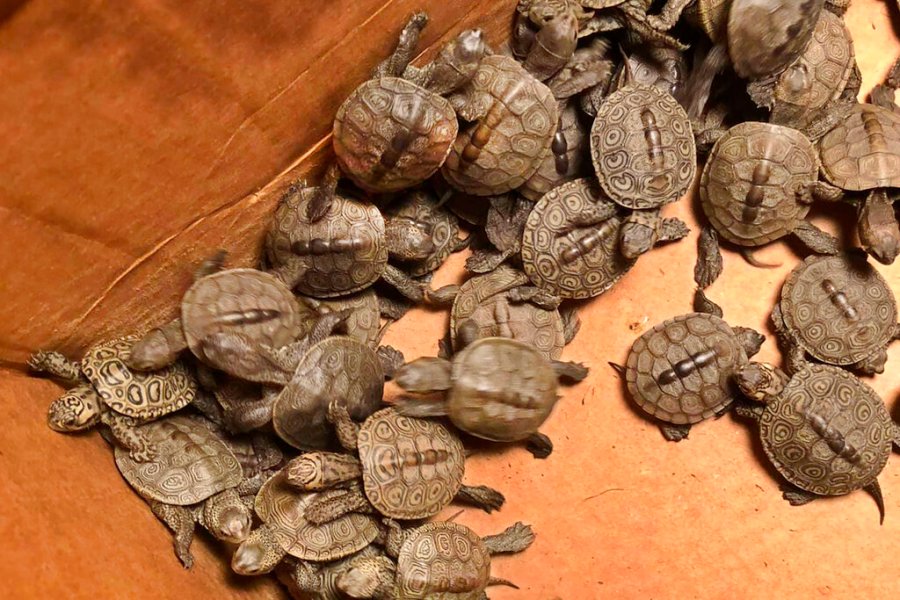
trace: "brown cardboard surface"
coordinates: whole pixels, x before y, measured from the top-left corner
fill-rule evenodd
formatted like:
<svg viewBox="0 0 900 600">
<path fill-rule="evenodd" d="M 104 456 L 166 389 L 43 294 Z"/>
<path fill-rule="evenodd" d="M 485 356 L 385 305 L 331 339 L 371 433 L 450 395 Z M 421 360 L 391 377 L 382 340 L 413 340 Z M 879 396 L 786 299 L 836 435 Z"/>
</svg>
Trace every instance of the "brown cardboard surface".
<svg viewBox="0 0 900 600">
<path fill-rule="evenodd" d="M 0 4 L 0 361 L 16 369 L 35 347 L 60 347 L 76 356 L 92 340 L 162 322 L 173 314 L 195 260 L 220 246 L 231 248 L 237 261 L 250 264 L 278 193 L 290 178 L 314 174 L 336 105 L 386 50 L 406 13 L 427 6 L 434 17 L 424 41 L 428 44 L 486 16 L 494 40 L 505 32 L 514 2 L 332 2 L 290 1 L 223 3 L 36 1 Z M 750 428 L 729 416 L 695 427 L 686 443 L 664 443 L 655 426 L 632 408 L 607 361 L 622 362 L 634 337 L 657 322 L 690 309 L 697 227 L 691 199 L 669 209 L 695 227 L 690 239 L 650 253 L 612 291 L 582 307 L 583 328 L 564 356 L 591 366 L 590 378 L 566 392 L 544 430 L 557 445 L 548 461 L 535 461 L 522 449 L 478 445 L 465 480 L 494 485 L 507 494 L 507 505 L 494 516 L 467 510 L 458 520 L 489 534 L 518 519 L 533 523 L 539 538 L 524 555 L 495 560 L 495 574 L 516 581 L 522 590 L 492 589 L 493 599 L 809 597 L 884 598 L 897 596 L 896 558 L 900 549 L 900 457 L 894 456 L 880 478 L 887 505 L 887 521 L 880 527 L 874 502 L 862 492 L 793 509 L 780 498 L 777 478 L 766 465 Z M 104 443 L 94 434 L 71 437 L 50 432 L 44 424 L 45 408 L 60 388 L 14 371 L 1 371 L 0 384 L 0 593 L 9 598 L 132 598 L 281 597 L 275 586 L 229 575 L 226 552 L 198 539 L 195 569 L 183 572 L 172 554 L 169 534 L 118 476 Z M 768 330 L 766 318 L 786 274 L 798 260 L 788 244 L 776 243 L 758 252 L 762 260 L 784 264 L 773 270 L 756 270 L 728 251 L 725 274 L 710 291 L 732 323 Z M 900 49 L 888 16 L 890 5 L 876 0 L 856 0 L 847 15 L 867 89 L 884 75 Z M 413 357 L 434 353 L 447 315 L 418 309 L 390 328 L 387 340 Z M 893 347 L 887 373 L 871 381 L 898 417 L 900 347 Z M 852 236 L 853 211 L 841 206 L 819 217 L 821 223 Z M 437 285 L 460 278 L 464 256 L 456 256 L 437 274 Z M 879 269 L 900 293 L 900 265 Z M 771 339 L 760 356 L 778 360 Z"/>
</svg>

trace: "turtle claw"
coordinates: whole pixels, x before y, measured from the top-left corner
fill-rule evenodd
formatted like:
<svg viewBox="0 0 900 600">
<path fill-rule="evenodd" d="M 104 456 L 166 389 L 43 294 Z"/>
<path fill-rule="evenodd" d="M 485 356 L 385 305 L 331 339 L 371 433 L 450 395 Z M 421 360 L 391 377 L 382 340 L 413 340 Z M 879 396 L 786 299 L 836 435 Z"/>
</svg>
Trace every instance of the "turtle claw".
<svg viewBox="0 0 900 600">
<path fill-rule="evenodd" d="M 327 419 L 332 425 L 343 421 L 346 419 L 350 419 L 349 413 L 345 403 L 343 401 L 335 399 L 330 402 L 328 406 Z"/>
</svg>

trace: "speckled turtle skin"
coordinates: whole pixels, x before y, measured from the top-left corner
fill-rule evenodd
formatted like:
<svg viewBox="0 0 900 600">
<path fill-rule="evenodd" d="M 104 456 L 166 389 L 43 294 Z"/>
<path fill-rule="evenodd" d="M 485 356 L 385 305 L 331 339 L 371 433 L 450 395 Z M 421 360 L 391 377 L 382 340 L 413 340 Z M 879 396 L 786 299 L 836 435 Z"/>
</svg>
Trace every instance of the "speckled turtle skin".
<svg viewBox="0 0 900 600">
<path fill-rule="evenodd" d="M 593 179 L 578 179 L 551 190 L 535 206 L 527 220 L 521 250 L 524 271 L 535 285 L 563 298 L 583 299 L 596 296 L 608 290 L 633 266 L 635 259 L 625 259 L 618 250 L 619 230 L 622 221 L 615 204 L 610 201 Z M 578 221 L 594 215 L 610 215 L 607 219 L 596 225 L 578 226 Z M 564 260 L 565 253 L 576 249 L 586 241 L 591 242 L 589 251 L 580 252 L 573 260 Z"/>
<path fill-rule="evenodd" d="M 668 320 L 647 331 L 635 341 L 626 361 L 626 383 L 631 398 L 647 414 L 665 422 L 676 424 L 692 424 L 719 415 L 730 406 L 735 396 L 736 388 L 732 381 L 734 372 L 749 361 L 746 353 L 729 325 L 718 317 L 703 313 L 688 313 Z M 670 383 L 660 383 L 661 374 L 672 369 L 676 363 L 710 350 L 716 352 L 714 360 L 685 376 L 676 378 Z"/>
<path fill-rule="evenodd" d="M 480 600 L 490 578 L 491 556 L 482 539 L 466 526 L 450 522 L 437 522 L 424 525 L 411 534 L 402 547 L 398 558 L 396 586 L 397 598 L 439 600 Z"/>
<path fill-rule="evenodd" d="M 894 296 L 887 282 L 866 260 L 863 254 L 843 253 L 835 256 L 810 256 L 792 271 L 782 289 L 780 304 L 782 318 L 787 329 L 796 334 L 796 338 L 802 348 L 816 359 L 833 365 L 852 365 L 884 349 L 893 337 L 897 320 L 897 308 Z M 839 292 L 857 315 L 848 314 L 836 297 Z M 828 281 L 834 287 L 830 292 L 826 287 Z"/>
<path fill-rule="evenodd" d="M 131 370 L 126 366 L 132 346 L 138 341 L 138 336 L 130 336 L 96 344 L 88 350 L 81 362 L 82 372 L 94 388 L 103 403 L 119 414 L 145 421 L 158 418 L 180 409 L 192 402 L 197 392 L 196 383 L 184 364 L 179 362 L 154 372 L 142 372 Z"/>
<path fill-rule="evenodd" d="M 712 149 L 702 174 L 700 188 L 701 206 L 712 225 L 724 239 L 741 246 L 758 246 L 780 238 L 792 232 L 808 213 L 809 204 L 799 201 L 800 192 L 818 179 L 818 158 L 812 143 L 799 131 L 787 127 L 758 122 L 745 122 L 730 128 Z"/>
<path fill-rule="evenodd" d="M 378 535 L 377 523 L 370 516 L 357 513 L 349 513 L 323 525 L 313 525 L 304 518 L 304 510 L 314 502 L 326 500 L 330 497 L 342 493 L 336 490 L 319 493 L 302 493 L 287 484 L 283 472 L 278 472 L 264 484 L 255 498 L 255 511 L 263 522 L 273 527 L 277 543 L 290 555 L 303 560 L 320 561 L 336 560 L 354 553 L 369 545 Z"/>
<path fill-rule="evenodd" d="M 306 450 L 325 449 L 335 442 L 334 433 L 328 425 L 326 416 L 329 401 L 338 398 L 344 401 L 353 419 L 364 420 L 381 405 L 384 382 L 382 366 L 375 352 L 369 347 L 348 337 L 332 336 L 313 346 L 304 356 L 298 365 L 290 381 L 277 396 L 273 409 L 273 423 L 276 433 L 285 441 L 295 447 Z"/>
<path fill-rule="evenodd" d="M 451 376 L 453 384 L 448 394 L 448 413 L 459 428 L 475 436 L 494 441 L 507 442 L 524 440 L 536 431 L 550 414 L 558 398 L 556 394 L 557 376 L 547 360 L 536 350 L 517 341 L 504 338 L 483 338 L 472 343 L 454 357 Z"/>
<path fill-rule="evenodd" d="M 696 154 L 694 138 L 689 118 L 677 101 L 669 94 L 655 87 L 631 84 L 609 95 L 600 107 L 590 132 L 590 142 L 593 165 L 602 188 L 612 201 L 628 208 L 637 209 L 655 208 L 677 200 L 687 192 L 696 172 Z"/>
<path fill-rule="evenodd" d="M 347 336 L 369 346 L 374 346 L 378 338 L 381 326 L 378 298 L 374 290 L 370 288 L 352 295 L 326 299 L 316 299 L 308 297 L 301 297 L 299 302 L 304 316 L 301 329 L 297 338 L 301 338 L 308 334 L 314 323 L 316 314 L 346 310 L 351 311 L 346 321 Z"/>
<path fill-rule="evenodd" d="M 472 123 L 461 130 L 441 170 L 444 177 L 452 186 L 466 193 L 481 196 L 502 194 L 520 187 L 535 173 L 550 149 L 559 119 L 557 103 L 549 89 L 526 71 L 512 57 L 493 55 L 484 58 L 472 81 L 448 98 L 461 118 Z"/>
<path fill-rule="evenodd" d="M 255 269 L 242 268 L 220 271 L 200 278 L 187 291 L 183 297 L 181 307 L 182 326 L 188 346 L 195 355 L 203 359 L 202 340 L 212 334 L 226 331 L 242 334 L 255 341 L 277 348 L 295 340 L 303 323 L 303 316 L 290 290 L 273 275 Z M 251 311 L 271 311 L 275 317 L 259 320 L 248 319 L 237 324 L 229 316 L 246 314 Z"/>
<path fill-rule="evenodd" d="M 424 181 L 440 168 L 457 136 L 458 128 L 455 110 L 446 99 L 411 82 L 397 77 L 381 77 L 363 83 L 347 98 L 338 110 L 333 127 L 333 138 L 335 153 L 343 172 L 362 189 L 374 192 L 391 192 L 407 188 Z M 380 161 L 396 136 L 409 130 L 416 135 L 395 164 L 385 168 Z"/>
<path fill-rule="evenodd" d="M 544 356 L 551 359 L 559 358 L 565 344 L 564 325 L 558 309 L 546 309 L 529 302 L 513 303 L 508 301 L 505 293 L 511 289 L 529 283 L 524 273 L 506 264 L 502 264 L 489 273 L 471 278 L 462 284 L 451 308 L 450 325 L 451 341 L 454 348 L 458 349 L 457 326 L 467 320 L 472 320 L 477 327 L 477 337 L 510 337 L 534 348 Z M 498 322 L 498 313 L 506 318 L 503 322 Z"/>
<path fill-rule="evenodd" d="M 405 194 L 403 198 L 392 204 L 383 212 L 388 219 L 405 219 L 427 225 L 430 232 L 430 238 L 435 248 L 425 260 L 399 262 L 396 264 L 412 277 L 420 277 L 436 270 L 455 251 L 459 248 L 459 222 L 457 217 L 447 209 L 439 205 L 439 200 L 425 190 L 415 190 Z"/>
<path fill-rule="evenodd" d="M 826 365 L 809 365 L 792 376 L 779 397 L 768 402 L 760 419 L 760 435 L 765 453 L 778 471 L 792 484 L 806 491 L 821 495 L 843 495 L 873 483 L 886 464 L 891 451 L 893 425 L 883 402 L 870 387 L 853 375 L 839 368 Z M 810 419 L 814 416 L 823 419 L 828 427 L 859 453 L 858 461 L 849 460 L 832 450 L 822 435 L 814 430 Z"/>
<path fill-rule="evenodd" d="M 458 438 L 442 425 L 434 421 L 407 417 L 399 414 L 393 408 L 386 408 L 372 415 L 359 429 L 358 448 L 366 497 L 381 514 L 396 519 L 420 519 L 434 516 L 451 503 L 461 486 L 465 468 L 465 450 Z"/>
<path fill-rule="evenodd" d="M 275 217 L 266 237 L 266 256 L 269 264 L 298 274 L 294 289 L 302 294 L 322 298 L 341 296 L 365 289 L 381 277 L 387 263 L 388 251 L 385 242 L 385 226 L 383 217 L 376 207 L 337 194 L 324 217 L 311 224 L 306 216 L 307 206 L 316 193 L 316 188 L 292 187 L 276 209 Z M 294 243 L 308 244 L 315 239 L 332 244 L 339 240 L 346 240 L 358 246 L 354 250 L 300 255 L 291 250 Z"/>
<path fill-rule="evenodd" d="M 857 104 L 845 119 L 821 138 L 819 148 L 823 174 L 826 180 L 838 187 L 850 191 L 860 191 L 883 187 L 900 187 L 900 114 L 878 106 L 869 104 Z"/>
<path fill-rule="evenodd" d="M 242 481 L 242 469 L 236 457 L 220 438 L 207 427 L 186 416 L 174 415 L 165 419 L 140 426 L 139 430 L 158 451 L 155 459 L 148 462 L 137 462 L 130 457 L 129 452 L 117 446 L 115 450 L 115 462 L 123 477 L 142 497 L 167 504 L 182 506 L 196 504 L 220 492 L 237 486 Z"/>
</svg>

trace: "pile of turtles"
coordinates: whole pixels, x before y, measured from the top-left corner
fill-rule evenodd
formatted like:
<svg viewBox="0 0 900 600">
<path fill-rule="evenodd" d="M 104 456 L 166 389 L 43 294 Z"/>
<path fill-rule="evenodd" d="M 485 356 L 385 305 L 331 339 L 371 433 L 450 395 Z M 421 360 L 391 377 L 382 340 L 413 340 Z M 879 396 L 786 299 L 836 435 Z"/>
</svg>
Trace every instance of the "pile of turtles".
<svg viewBox="0 0 900 600">
<path fill-rule="evenodd" d="M 688 235 L 687 224 L 661 211 L 686 195 L 703 163 L 699 198 L 708 223 L 699 236 L 694 312 L 665 321 L 638 338 L 621 370 L 635 404 L 660 422 L 666 440 L 683 440 L 693 424 L 735 410 L 758 421 L 765 453 L 791 486 L 784 494 L 794 504 L 865 487 L 882 504 L 877 478 L 900 434 L 875 392 L 856 376 L 882 372 L 888 344 L 900 335 L 893 293 L 866 257 L 890 264 L 900 252 L 900 232 L 892 205 L 900 187 L 900 112 L 892 98 L 900 79 L 900 62 L 866 104 L 857 102 L 860 80 L 840 0 L 668 0 L 658 13 L 645 0 L 520 0 L 509 46 L 492 50 L 478 29 L 463 31 L 422 68 L 410 64 L 428 17 L 415 13 L 401 30 L 396 48 L 340 105 L 333 124 L 334 158 L 317 186 L 299 182 L 286 190 L 267 231 L 260 268 L 227 268 L 223 250 L 201 264 L 182 300 L 179 318 L 142 334 L 96 343 L 79 363 L 47 350 L 34 353 L 29 367 L 69 382 L 70 390 L 49 408 L 49 426 L 66 433 L 101 425 L 122 475 L 173 533 L 176 555 L 189 568 L 195 524 L 234 548 L 232 568 L 244 576 L 275 572 L 298 598 L 485 598 L 487 586 L 512 583 L 491 575 L 491 555 L 526 550 L 535 534 L 521 522 L 486 538 L 455 522 L 425 522 L 454 502 L 492 512 L 505 502 L 500 490 L 464 483 L 468 437 L 523 445 L 539 459 L 551 455 L 553 443 L 540 429 L 553 410 L 560 381 L 579 382 L 589 373 L 581 364 L 558 360 L 580 327 L 574 301 L 600 296 L 626 275 L 642 254 Z M 786 357 L 786 370 L 750 361 L 765 340 L 761 333 L 725 322 L 721 309 L 703 292 L 723 271 L 719 242 L 736 246 L 757 267 L 750 250 L 791 234 L 811 252 L 786 281 L 772 320 Z M 400 351 L 380 343 L 386 328 L 415 305 L 449 309 L 449 327 L 436 355 L 406 362 Z M 813 202 L 848 203 L 856 207 L 861 250 L 849 248 L 805 219 Z M 430 278 L 452 253 L 468 249 L 466 282 L 434 289 Z M 407 393 L 394 403 L 383 402 L 387 378 Z"/>
</svg>

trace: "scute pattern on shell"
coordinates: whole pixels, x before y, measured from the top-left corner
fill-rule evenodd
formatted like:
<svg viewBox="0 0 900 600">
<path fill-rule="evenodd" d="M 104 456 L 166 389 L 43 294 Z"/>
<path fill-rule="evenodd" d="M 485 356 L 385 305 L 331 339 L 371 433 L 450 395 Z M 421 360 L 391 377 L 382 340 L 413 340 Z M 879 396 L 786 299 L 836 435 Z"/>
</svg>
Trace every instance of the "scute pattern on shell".
<svg viewBox="0 0 900 600">
<path fill-rule="evenodd" d="M 448 395 L 448 411 L 455 425 L 473 435 L 495 441 L 511 442 L 524 439 L 537 430 L 550 414 L 556 402 L 557 377 L 548 361 L 534 349 L 519 342 L 504 338 L 485 338 L 476 341 L 457 354 L 453 362 L 451 375 L 453 386 Z"/>
<path fill-rule="evenodd" d="M 839 365 L 849 365 L 860 361 L 885 347 L 891 339 L 897 319 L 896 301 L 888 284 L 863 256 L 846 253 L 834 256 L 810 256 L 794 269 L 784 284 L 781 295 L 781 310 L 786 328 L 797 333 L 801 345 L 812 356 L 824 362 Z M 847 301 L 857 312 L 857 318 L 849 317 L 832 299 L 831 295 L 824 287 L 825 280 L 831 281 L 837 291 L 844 294 Z"/>
<path fill-rule="evenodd" d="M 590 168 L 587 163 L 587 155 L 585 146 L 587 138 L 584 127 L 580 122 L 579 111 L 575 102 L 570 100 L 560 113 L 561 125 L 559 129 L 566 141 L 567 150 L 565 155 L 568 161 L 568 168 L 565 173 L 561 174 L 556 169 L 556 157 L 553 152 L 545 154 L 537 170 L 522 186 L 519 191 L 527 199 L 536 201 L 555 186 L 585 175 Z"/>
<path fill-rule="evenodd" d="M 660 420 L 675 424 L 692 424 L 712 417 L 729 407 L 734 398 L 735 390 L 732 378 L 734 372 L 748 361 L 748 357 L 736 338 L 731 327 L 721 319 L 712 315 L 700 313 L 691 313 L 673 318 L 655 326 L 636 340 L 628 356 L 626 367 L 626 383 L 630 396 L 643 411 Z M 659 383 L 660 375 L 681 361 L 710 349 L 717 353 L 714 361 L 671 383 L 663 385 Z"/>
<path fill-rule="evenodd" d="M 185 293 L 181 306 L 181 315 L 185 337 L 191 350 L 198 356 L 202 356 L 201 341 L 211 334 L 222 332 L 238 333 L 267 346 L 278 348 L 296 339 L 302 320 L 296 301 L 290 290 L 273 276 L 255 269 L 242 268 L 227 270 L 211 274 L 196 281 Z M 252 309 L 277 310 L 280 316 L 260 322 L 237 325 L 222 322 L 222 315 L 243 313 Z"/>
<path fill-rule="evenodd" d="M 690 121 L 684 110 L 671 95 L 652 86 L 630 85 L 609 95 L 599 109 L 590 133 L 591 153 L 596 174 L 605 193 L 615 202 L 628 208 L 639 209 L 654 208 L 677 200 L 687 192 L 696 172 L 695 143 Z M 646 122 L 652 117 L 661 142 L 657 148 L 649 143 L 649 131 Z M 655 165 L 656 151 L 660 152 L 661 164 Z"/>
<path fill-rule="evenodd" d="M 436 248 L 428 258 L 422 261 L 401 263 L 403 270 L 414 277 L 419 277 L 432 272 L 438 268 L 454 250 L 459 241 L 459 226 L 457 217 L 447 209 L 438 205 L 438 200 L 428 193 L 418 190 L 408 194 L 402 199 L 388 207 L 384 214 L 394 217 L 406 218 L 416 222 L 429 224 L 431 228 L 431 240 Z"/>
<path fill-rule="evenodd" d="M 403 544 L 398 560 L 397 579 L 397 597 L 406 599 L 451 600 L 477 600 L 490 578 L 491 558 L 483 541 L 467 527 L 451 522 L 428 523 L 415 530 Z"/>
<path fill-rule="evenodd" d="M 550 149 L 559 119 L 557 103 L 550 90 L 526 71 L 511 57 L 493 55 L 484 58 L 471 82 L 448 98 L 463 118 L 477 115 L 478 122 L 471 124 L 460 132 L 441 170 L 446 180 L 454 187 L 467 193 L 481 196 L 501 194 L 520 187 L 533 175 Z M 462 154 L 479 125 L 492 110 L 497 118 L 488 141 L 474 162 L 463 161 Z"/>
<path fill-rule="evenodd" d="M 381 404 L 384 376 L 380 361 L 372 349 L 348 337 L 332 336 L 311 347 L 297 367 L 290 383 L 283 388 L 276 400 L 273 409 L 273 424 L 277 433 L 284 441 L 300 449 L 325 449 L 336 439 L 326 420 L 328 404 L 333 399 L 339 399 L 346 404 L 351 416 L 360 421 L 371 415 Z"/>
<path fill-rule="evenodd" d="M 569 231 L 574 219 L 593 212 L 614 210 L 614 205 L 608 199 L 593 179 L 579 179 L 553 189 L 542 198 L 533 209 L 526 224 L 521 253 L 524 270 L 534 284 L 560 297 L 580 299 L 596 296 L 608 290 L 631 268 L 636 260 L 623 258 L 618 249 L 618 235 L 621 217 L 615 214 L 602 224 L 590 227 L 577 227 Z M 574 241 L 607 223 L 610 225 L 608 233 L 592 251 L 566 264 L 560 257 L 564 251 L 574 246 Z"/>
<path fill-rule="evenodd" d="M 379 535 L 376 523 L 370 516 L 357 513 L 349 513 L 323 525 L 313 525 L 305 519 L 305 510 L 310 505 L 341 494 L 340 489 L 319 493 L 303 493 L 288 485 L 283 472 L 279 472 L 267 481 L 256 496 L 255 509 L 261 520 L 273 527 L 278 544 L 290 555 L 303 560 L 324 561 L 335 560 L 356 552 L 370 544 Z"/>
<path fill-rule="evenodd" d="M 465 451 L 461 442 L 442 425 L 433 421 L 406 417 L 389 408 L 375 413 L 361 427 L 358 439 L 358 450 L 363 469 L 363 482 L 367 498 L 382 515 L 397 519 L 420 519 L 435 515 L 452 501 L 461 486 L 464 472 Z"/>
<path fill-rule="evenodd" d="M 778 471 L 791 483 L 807 491 L 822 495 L 839 495 L 848 493 L 871 483 L 883 469 L 891 452 L 891 421 L 883 402 L 870 387 L 851 374 L 839 368 L 825 365 L 811 365 L 792 377 L 781 395 L 767 405 L 760 421 L 760 433 L 765 452 Z M 860 461 L 853 463 L 837 455 L 813 428 L 804 412 L 811 413 L 821 417 L 860 453 Z"/>
<path fill-rule="evenodd" d="M 407 188 L 424 181 L 438 170 L 444 161 L 458 133 L 456 113 L 446 99 L 406 80 L 394 77 L 384 77 L 365 82 L 356 89 L 339 108 L 334 122 L 333 137 L 335 153 L 343 172 L 361 188 L 375 192 L 390 192 Z M 391 147 L 391 140 L 407 131 L 415 132 L 415 137 L 392 168 L 385 169 L 380 163 L 383 153 Z"/>
<path fill-rule="evenodd" d="M 242 469 L 237 459 L 221 439 L 204 424 L 186 416 L 177 415 L 140 426 L 139 431 L 158 449 L 157 458 L 148 462 L 138 462 L 132 459 L 128 451 L 116 445 L 115 462 L 122 475 L 135 490 L 145 498 L 173 505 L 189 505 L 198 503 L 220 492 L 237 486 L 242 478 Z"/>
<path fill-rule="evenodd" d="M 814 147 L 802 133 L 791 128 L 759 122 L 745 122 L 731 128 L 713 147 L 701 177 L 700 192 L 702 208 L 713 226 L 722 237 L 731 242 L 743 246 L 757 246 L 770 242 L 790 233 L 805 218 L 810 206 L 798 201 L 799 192 L 817 179 L 819 165 Z M 762 199 L 751 219 L 745 220 L 745 211 L 752 210 L 747 203 L 751 190 L 762 191 Z M 768 167 L 769 174 L 765 182 L 753 183 L 756 167 Z"/>
<path fill-rule="evenodd" d="M 165 368 L 150 372 L 133 371 L 126 366 L 132 347 L 138 340 L 138 336 L 129 336 L 97 344 L 90 348 L 81 361 L 82 371 L 104 403 L 117 413 L 139 419 L 153 419 L 173 412 L 192 402 L 197 392 L 196 382 L 183 363 L 179 361 Z"/>
<path fill-rule="evenodd" d="M 857 104 L 850 114 L 820 140 L 819 147 L 823 174 L 829 182 L 845 190 L 858 191 L 882 187 L 900 187 L 900 114 L 875 105 Z"/>
<path fill-rule="evenodd" d="M 726 34 L 728 18 L 728 14 L 732 0 L 698 0 L 697 5 L 697 15 L 700 26 L 713 42 L 718 42 L 724 38 Z"/>
<path fill-rule="evenodd" d="M 323 218 L 311 225 L 306 218 L 306 207 L 314 192 L 310 189 L 300 189 L 285 197 L 276 210 L 276 216 L 266 238 L 266 253 L 269 263 L 274 266 L 298 263 L 305 269 L 305 274 L 294 288 L 301 293 L 315 297 L 330 297 L 344 295 L 365 289 L 377 280 L 383 272 L 388 259 L 388 253 L 384 238 L 384 219 L 375 206 L 338 195 Z M 301 256 L 293 253 L 291 247 L 294 242 L 308 242 L 313 239 L 335 240 L 340 239 L 357 239 L 363 242 L 361 249 L 347 252 Z"/>
</svg>

